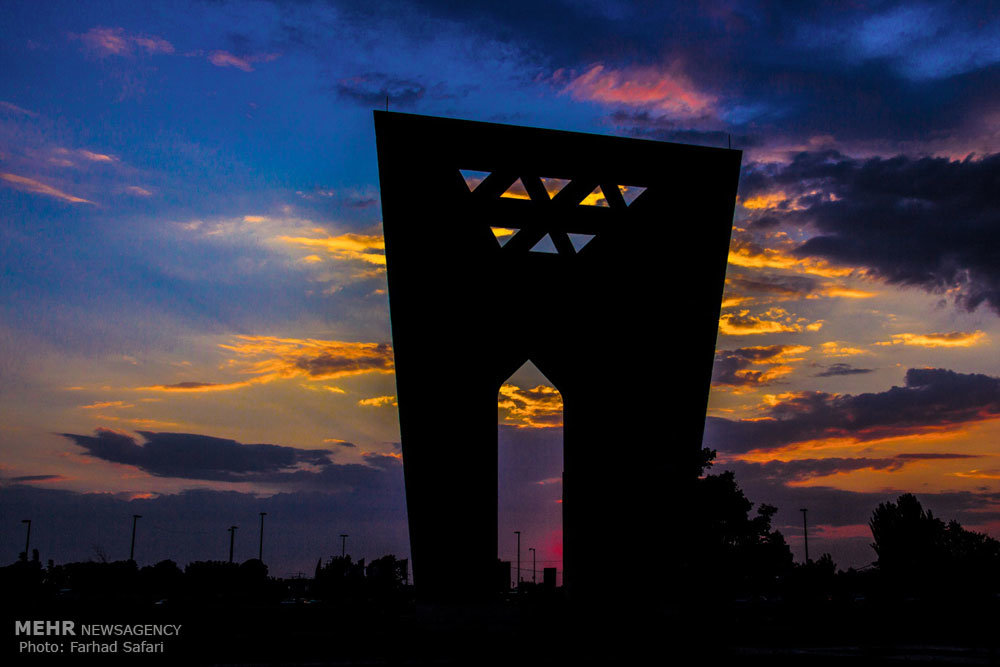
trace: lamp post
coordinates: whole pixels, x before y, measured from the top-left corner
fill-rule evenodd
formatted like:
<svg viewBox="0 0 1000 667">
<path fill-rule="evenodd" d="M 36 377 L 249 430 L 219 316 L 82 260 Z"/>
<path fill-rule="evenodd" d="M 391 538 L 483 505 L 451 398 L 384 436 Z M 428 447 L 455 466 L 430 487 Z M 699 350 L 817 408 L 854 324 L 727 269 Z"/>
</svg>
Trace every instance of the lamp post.
<svg viewBox="0 0 1000 667">
<path fill-rule="evenodd" d="M 230 544 L 229 559 L 229 563 L 233 563 L 234 544 L 234 540 L 235 532 L 238 527 L 234 525 L 227 530 L 230 532 Z"/>
<path fill-rule="evenodd" d="M 258 558 L 262 563 L 263 543 L 263 535 L 264 517 L 268 513 L 264 512 L 260 512 L 260 529 L 259 550 L 259 554 Z"/>
<path fill-rule="evenodd" d="M 346 538 L 350 535 L 346 534 L 339 534 L 342 539 L 342 558 L 346 557 Z"/>
<path fill-rule="evenodd" d="M 514 532 L 517 537 L 517 552 L 516 571 L 515 582 L 517 590 L 520 592 L 520 583 L 521 579 L 520 572 L 521 571 L 520 556 L 521 552 L 520 547 L 520 541 L 521 531 L 515 530 Z"/>
<path fill-rule="evenodd" d="M 529 550 L 532 554 L 532 583 L 537 585 L 537 581 L 536 556 L 536 550 L 534 547 L 530 547 Z"/>
<path fill-rule="evenodd" d="M 134 561 L 134 552 L 136 532 L 136 523 L 138 518 L 141 518 L 141 515 L 133 514 L 133 519 L 131 539 L 130 556 L 130 561 Z"/>
<path fill-rule="evenodd" d="M 24 559 L 27 563 L 29 555 L 30 539 L 31 523 L 31 519 L 23 519 L 21 522 L 27 524 L 26 544 L 24 554 Z"/>
<path fill-rule="evenodd" d="M 808 543 L 807 518 L 807 508 L 803 508 L 799 510 L 803 513 L 804 546 L 805 556 L 805 563 L 809 564 Z"/>
</svg>

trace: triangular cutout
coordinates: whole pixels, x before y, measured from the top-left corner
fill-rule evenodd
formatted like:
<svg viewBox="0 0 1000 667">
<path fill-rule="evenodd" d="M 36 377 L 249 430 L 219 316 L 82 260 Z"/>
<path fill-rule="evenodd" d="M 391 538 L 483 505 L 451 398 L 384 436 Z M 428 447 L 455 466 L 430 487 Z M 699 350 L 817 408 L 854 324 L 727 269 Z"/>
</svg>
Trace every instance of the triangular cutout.
<svg viewBox="0 0 1000 667">
<path fill-rule="evenodd" d="M 519 230 L 515 228 L 495 227 L 490 228 L 501 247 L 503 247 Z"/>
<path fill-rule="evenodd" d="M 552 254 L 558 254 L 558 251 L 554 243 L 549 234 L 547 234 L 541 238 L 535 246 L 531 248 L 531 252 L 536 252 Z"/>
<path fill-rule="evenodd" d="M 565 179 L 546 177 L 541 177 L 540 179 L 550 199 L 560 192 L 570 181 L 569 179 Z"/>
<path fill-rule="evenodd" d="M 577 253 L 590 242 L 596 235 L 591 234 L 569 233 L 567 235 L 574 248 Z"/>
<path fill-rule="evenodd" d="M 474 191 L 483 180 L 490 175 L 491 172 L 472 170 L 459 170 L 466 184 L 470 191 Z"/>
<path fill-rule="evenodd" d="M 632 204 L 646 189 L 645 187 L 637 186 L 633 186 L 617 185 L 627 206 Z"/>
<path fill-rule="evenodd" d="M 607 200 L 599 184 L 588 196 L 579 203 L 582 205 L 604 207 L 609 207 Z"/>
<path fill-rule="evenodd" d="M 519 177 L 501 196 L 503 198 L 526 199 L 524 200 L 531 199 L 523 183 Z"/>
</svg>

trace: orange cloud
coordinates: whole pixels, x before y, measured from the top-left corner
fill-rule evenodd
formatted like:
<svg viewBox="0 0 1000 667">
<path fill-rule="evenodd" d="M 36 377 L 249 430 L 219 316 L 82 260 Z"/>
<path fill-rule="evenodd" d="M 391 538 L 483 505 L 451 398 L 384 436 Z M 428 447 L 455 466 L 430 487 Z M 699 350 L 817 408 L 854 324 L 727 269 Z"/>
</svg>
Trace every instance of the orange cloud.
<svg viewBox="0 0 1000 667">
<path fill-rule="evenodd" d="M 526 389 L 510 384 L 503 384 L 499 391 L 498 402 L 501 423 L 513 426 L 539 428 L 562 426 L 563 403 L 558 390 L 551 386 L 539 385 L 532 389 Z"/>
<path fill-rule="evenodd" d="M 782 203 L 788 200 L 787 195 L 782 191 L 758 195 L 740 202 L 744 208 L 752 210 L 765 210 L 775 208 Z"/>
<path fill-rule="evenodd" d="M 381 266 L 385 265 L 384 244 L 383 237 L 378 235 L 365 235 L 349 233 L 334 237 L 330 236 L 323 238 L 280 236 L 275 239 L 283 243 L 326 252 L 333 258 L 343 260 L 354 260 Z"/>
<path fill-rule="evenodd" d="M 104 402 L 97 402 L 89 405 L 79 406 L 82 409 L 95 409 L 118 408 L 122 408 L 122 409 L 135 407 L 133 404 L 127 404 L 122 401 L 106 401 Z"/>
<path fill-rule="evenodd" d="M 652 67 L 617 70 L 605 68 L 603 64 L 595 64 L 587 71 L 571 80 L 563 89 L 575 98 L 605 103 L 644 107 L 661 111 L 673 116 L 688 117 L 702 116 L 711 112 L 716 97 L 698 90 L 688 78 L 676 72 L 665 72 Z"/>
<path fill-rule="evenodd" d="M 138 387 L 137 390 L 142 391 L 155 391 L 189 393 L 200 393 L 220 391 L 226 391 L 238 389 L 268 381 L 271 379 L 257 378 L 251 380 L 229 383 L 213 383 L 192 381 L 188 381 L 171 384 L 166 384 Z"/>
<path fill-rule="evenodd" d="M 396 400 L 396 396 L 392 395 L 387 395 L 385 396 L 381 396 L 364 399 L 358 401 L 358 406 L 375 407 L 382 407 L 390 405 L 394 406 L 398 405 Z"/>
<path fill-rule="evenodd" d="M 719 321 L 719 330 L 721 334 L 730 335 L 752 335 L 772 333 L 812 331 L 817 331 L 822 328 L 824 321 L 820 320 L 809 322 L 804 318 L 796 318 L 781 308 L 772 308 L 758 316 L 750 315 L 750 310 L 742 310 L 735 314 L 731 313 L 723 315 Z"/>
<path fill-rule="evenodd" d="M 371 373 L 390 373 L 394 370 L 392 348 L 388 344 L 320 340 L 314 339 L 291 339 L 261 336 L 235 336 L 233 344 L 220 344 L 219 347 L 234 354 L 235 358 L 229 359 L 225 366 L 240 374 L 253 376 L 245 380 L 220 383 L 193 381 L 138 387 L 138 391 L 156 391 L 180 393 L 195 393 L 229 391 L 288 378 L 301 377 L 311 381 L 317 381 Z M 325 386 L 327 390 L 336 393 L 345 393 L 341 388 Z"/>
<path fill-rule="evenodd" d="M 0 178 L 10 183 L 16 188 L 28 192 L 50 196 L 71 203 L 85 203 L 95 205 L 92 201 L 71 195 L 48 185 L 32 179 L 14 174 L 8 173 L 0 172 Z"/>
<path fill-rule="evenodd" d="M 859 348 L 851 347 L 845 343 L 837 341 L 829 341 L 821 344 L 820 349 L 824 356 L 829 357 L 842 357 L 871 354 L 870 351 Z"/>
<path fill-rule="evenodd" d="M 849 267 L 834 267 L 825 261 L 811 258 L 797 258 L 789 253 L 792 243 L 786 242 L 781 245 L 789 247 L 768 248 L 744 239 L 734 238 L 731 244 L 728 260 L 730 264 L 747 268 L 762 268 L 781 269 L 827 277 L 840 277 L 849 275 L 855 270 Z"/>
<path fill-rule="evenodd" d="M 988 342 L 988 338 L 983 331 L 978 330 L 973 332 L 956 332 L 922 334 L 904 333 L 892 335 L 891 340 L 874 343 L 878 345 L 883 346 L 899 344 L 929 348 L 950 347 L 969 347 Z"/>
</svg>

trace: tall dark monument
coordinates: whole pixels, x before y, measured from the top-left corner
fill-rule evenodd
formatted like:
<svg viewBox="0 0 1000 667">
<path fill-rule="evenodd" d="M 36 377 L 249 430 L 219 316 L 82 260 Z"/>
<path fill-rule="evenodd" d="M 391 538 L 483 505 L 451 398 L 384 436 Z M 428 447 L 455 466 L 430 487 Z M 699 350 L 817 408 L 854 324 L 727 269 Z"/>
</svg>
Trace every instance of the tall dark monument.
<svg viewBox="0 0 1000 667">
<path fill-rule="evenodd" d="M 696 471 L 692 461 L 701 444 L 741 159 L 739 151 L 375 111 L 393 342 L 413 568 L 418 594 L 425 599 L 476 599 L 494 591 L 497 556 L 497 394 L 502 383 L 529 359 L 560 390 L 564 403 L 564 461 L 563 494 L 564 582 L 572 598 L 603 601 L 615 591 L 623 564 L 645 561 L 652 565 L 638 595 L 657 600 L 672 587 L 662 567 L 684 552 L 671 536 L 682 535 L 688 488 Z"/>
</svg>

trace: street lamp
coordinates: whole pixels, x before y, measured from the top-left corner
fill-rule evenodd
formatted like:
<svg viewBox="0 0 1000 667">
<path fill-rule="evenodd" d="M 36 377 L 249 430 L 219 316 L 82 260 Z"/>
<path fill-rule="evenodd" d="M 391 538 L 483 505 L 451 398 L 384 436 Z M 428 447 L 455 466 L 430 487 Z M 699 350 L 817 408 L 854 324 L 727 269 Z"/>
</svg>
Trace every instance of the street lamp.
<svg viewBox="0 0 1000 667">
<path fill-rule="evenodd" d="M 346 538 L 350 535 L 346 534 L 339 534 L 342 539 L 342 557 L 343 559 L 346 555 Z"/>
<path fill-rule="evenodd" d="M 532 554 L 532 561 L 533 565 L 532 570 L 532 583 L 537 585 L 537 581 L 536 556 L 536 550 L 534 547 L 530 547 L 529 550 Z"/>
<path fill-rule="evenodd" d="M 520 542 L 521 530 L 515 530 L 514 532 L 517 537 L 517 557 L 516 576 L 515 581 L 517 590 L 520 591 L 520 586 L 521 578 L 520 573 L 521 569 L 520 558 L 521 551 L 520 550 Z"/>
<path fill-rule="evenodd" d="M 264 512 L 260 512 L 260 530 L 259 553 L 258 560 L 262 561 L 263 539 L 263 533 L 264 517 L 268 513 Z"/>
<path fill-rule="evenodd" d="M 229 563 L 233 563 L 234 541 L 235 532 L 239 526 L 234 526 L 229 527 L 228 532 L 230 532 L 230 544 L 229 559 Z"/>
<path fill-rule="evenodd" d="M 805 556 L 805 563 L 809 564 L 808 545 L 807 516 L 807 508 L 803 508 L 799 510 L 803 513 L 804 546 Z"/>
<path fill-rule="evenodd" d="M 31 519 L 23 519 L 21 522 L 27 524 L 27 528 L 26 543 L 24 554 L 24 559 L 27 563 L 28 559 L 30 542 Z"/>
<path fill-rule="evenodd" d="M 134 513 L 133 518 L 132 533 L 131 538 L 130 557 L 129 561 L 134 561 L 134 553 L 136 530 L 136 523 L 138 518 L 142 516 Z"/>
</svg>

